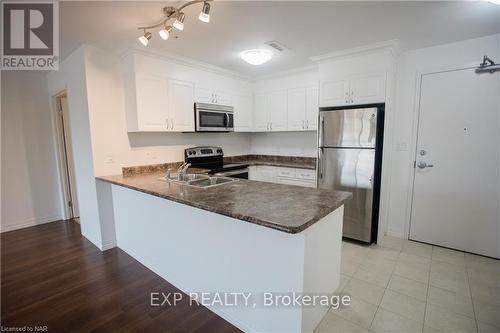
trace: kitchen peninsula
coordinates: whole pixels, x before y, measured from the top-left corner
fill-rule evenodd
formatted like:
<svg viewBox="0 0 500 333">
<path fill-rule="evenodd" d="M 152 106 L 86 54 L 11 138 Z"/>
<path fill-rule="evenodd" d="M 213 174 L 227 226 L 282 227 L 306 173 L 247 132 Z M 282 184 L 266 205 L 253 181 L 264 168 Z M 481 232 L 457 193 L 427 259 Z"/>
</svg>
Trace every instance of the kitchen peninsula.
<svg viewBox="0 0 500 333">
<path fill-rule="evenodd" d="M 215 292 L 252 293 L 253 306 L 233 306 L 209 307 L 216 313 L 244 331 L 257 332 L 269 331 L 296 332 L 312 332 L 329 308 L 294 306 L 264 307 L 261 301 L 262 295 L 267 292 L 285 294 L 298 293 L 331 295 L 338 286 L 340 274 L 340 258 L 344 201 L 350 198 L 350 193 L 320 190 L 302 187 L 245 180 L 238 180 L 212 187 L 200 188 L 176 182 L 161 180 L 161 173 L 152 173 L 129 176 L 122 175 L 98 177 L 98 186 L 103 187 L 112 211 L 106 215 L 112 217 L 116 238 L 116 245 L 153 271 L 186 293 Z"/>
</svg>

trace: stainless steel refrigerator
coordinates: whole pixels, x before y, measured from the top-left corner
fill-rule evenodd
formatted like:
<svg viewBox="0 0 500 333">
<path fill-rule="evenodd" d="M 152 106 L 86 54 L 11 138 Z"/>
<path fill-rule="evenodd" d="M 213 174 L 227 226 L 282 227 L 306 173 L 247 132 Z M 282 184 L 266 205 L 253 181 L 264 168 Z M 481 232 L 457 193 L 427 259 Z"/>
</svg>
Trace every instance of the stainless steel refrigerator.
<svg viewBox="0 0 500 333">
<path fill-rule="evenodd" d="M 352 192 L 353 198 L 345 203 L 344 210 L 343 236 L 368 243 L 376 242 L 377 236 L 380 189 L 384 112 L 384 104 L 364 107 L 346 107 L 338 108 L 330 107 L 320 108 L 319 117 L 318 150 L 318 163 L 317 172 L 318 188 Z"/>
</svg>

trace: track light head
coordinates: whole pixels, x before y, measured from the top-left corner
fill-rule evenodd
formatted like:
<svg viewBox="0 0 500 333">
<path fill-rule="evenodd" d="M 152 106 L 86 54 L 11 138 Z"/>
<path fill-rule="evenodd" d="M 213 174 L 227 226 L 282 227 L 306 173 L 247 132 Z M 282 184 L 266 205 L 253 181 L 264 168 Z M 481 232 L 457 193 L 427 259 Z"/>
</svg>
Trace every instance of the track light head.
<svg viewBox="0 0 500 333">
<path fill-rule="evenodd" d="M 209 16 L 210 9 L 210 5 L 208 2 L 204 2 L 202 10 L 200 13 L 199 18 L 200 21 L 207 23 L 209 23 L 210 19 L 210 14 Z"/>
<path fill-rule="evenodd" d="M 144 45 L 142 46 L 147 46 L 149 42 L 150 38 L 151 40 L 152 34 L 149 32 L 145 32 L 143 36 L 141 36 L 138 38 L 141 43 Z"/>
<path fill-rule="evenodd" d="M 182 31 L 184 27 L 185 14 L 181 12 L 178 16 L 174 23 L 173 22 L 173 27 L 180 31 Z"/>
<path fill-rule="evenodd" d="M 163 40 L 167 40 L 169 37 L 171 30 L 172 32 L 172 28 L 171 26 L 167 26 L 165 25 L 158 33 L 161 39 L 162 38 Z"/>
</svg>

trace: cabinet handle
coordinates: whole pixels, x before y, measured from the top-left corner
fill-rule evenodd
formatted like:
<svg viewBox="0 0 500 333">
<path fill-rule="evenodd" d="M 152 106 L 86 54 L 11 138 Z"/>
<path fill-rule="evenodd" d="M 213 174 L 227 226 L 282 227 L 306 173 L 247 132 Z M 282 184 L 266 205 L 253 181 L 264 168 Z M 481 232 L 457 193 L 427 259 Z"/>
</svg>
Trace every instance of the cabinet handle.
<svg viewBox="0 0 500 333">
<path fill-rule="evenodd" d="M 346 104 L 349 104 L 349 92 L 345 92 L 345 100 Z"/>
<path fill-rule="evenodd" d="M 310 121 L 306 120 L 306 127 L 308 130 L 309 126 L 309 122 Z"/>
<path fill-rule="evenodd" d="M 168 131 L 169 127 L 169 121 L 167 117 L 166 122 L 166 128 Z"/>
<path fill-rule="evenodd" d="M 272 121 L 270 124 L 270 129 L 273 130 L 272 127 Z"/>
<path fill-rule="evenodd" d="M 304 129 L 304 119 L 302 122 L 302 129 Z"/>
<path fill-rule="evenodd" d="M 351 104 L 354 103 L 354 93 L 352 90 L 351 95 Z"/>
<path fill-rule="evenodd" d="M 174 128 L 173 118 L 172 120 L 171 118 L 171 130 L 175 129 Z"/>
<path fill-rule="evenodd" d="M 215 96 L 215 103 L 218 103 L 218 97 L 216 93 Z"/>
</svg>

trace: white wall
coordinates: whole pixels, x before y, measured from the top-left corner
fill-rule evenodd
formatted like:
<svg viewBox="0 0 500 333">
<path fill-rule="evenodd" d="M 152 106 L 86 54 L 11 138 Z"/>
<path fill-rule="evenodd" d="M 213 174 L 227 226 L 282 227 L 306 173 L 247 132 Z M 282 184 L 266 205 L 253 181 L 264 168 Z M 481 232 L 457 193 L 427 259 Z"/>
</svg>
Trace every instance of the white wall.
<svg viewBox="0 0 500 333">
<path fill-rule="evenodd" d="M 396 96 L 393 156 L 392 163 L 392 181 L 390 191 L 390 202 L 388 224 L 388 234 L 407 238 L 410 208 L 410 187 L 413 174 L 413 154 L 416 133 L 414 129 L 416 81 L 418 72 L 428 70 L 438 70 L 455 66 L 477 66 L 482 60 L 483 55 L 488 54 L 495 60 L 500 60 L 500 35 L 495 35 L 465 41 L 405 52 L 401 56 L 398 61 L 398 73 L 395 96 Z"/>
<path fill-rule="evenodd" d="M 2 75 L 1 134 L 1 175 L 2 181 L 1 188 L 2 194 L 1 207 L 1 232 L 7 231 L 61 219 L 62 218 L 58 176 L 55 151 L 52 133 L 51 110 L 47 96 L 46 73 L 30 71 L 3 71 Z"/>
<path fill-rule="evenodd" d="M 102 248 L 102 244 L 99 213 L 93 163 L 93 156 L 91 138 L 91 130 L 89 120 L 89 111 L 87 97 L 87 85 L 85 67 L 85 47 L 82 46 L 65 59 L 60 65 L 58 71 L 52 72 L 48 75 L 48 80 L 49 94 L 45 97 L 49 100 L 53 96 L 65 90 L 67 91 L 68 102 L 71 133 L 71 139 L 74 155 L 74 163 L 76 183 L 78 194 L 78 201 L 80 212 L 80 218 L 82 235 L 100 248 Z"/>
</svg>

